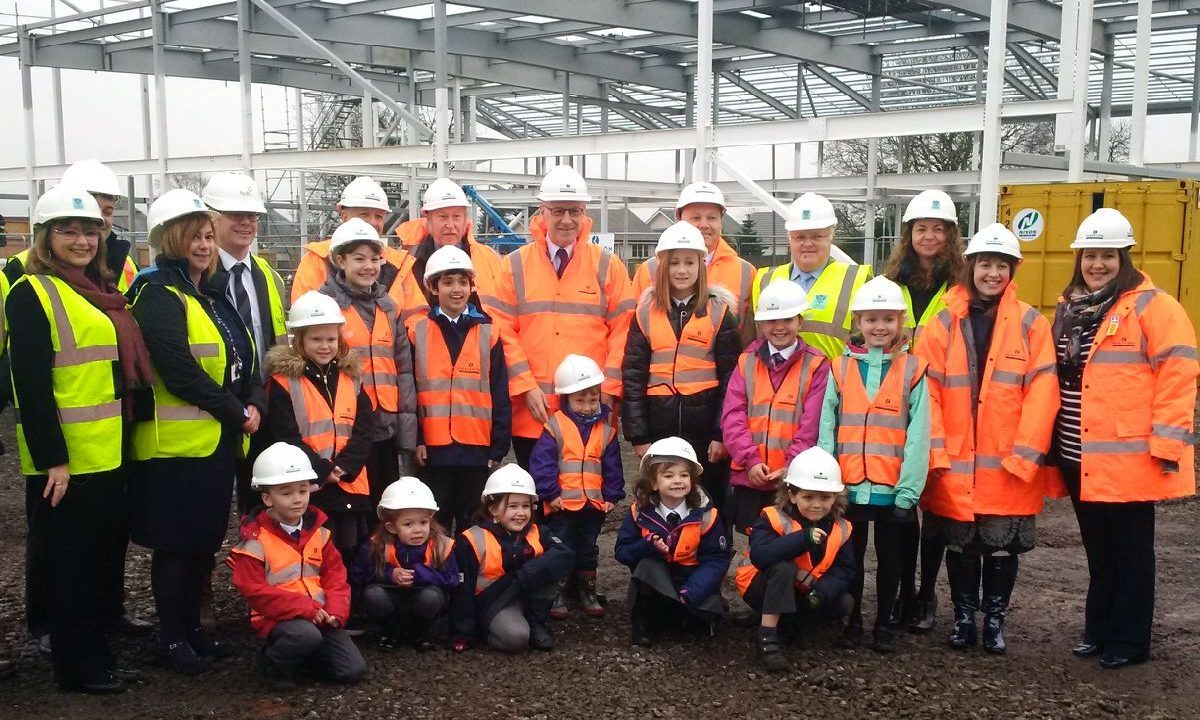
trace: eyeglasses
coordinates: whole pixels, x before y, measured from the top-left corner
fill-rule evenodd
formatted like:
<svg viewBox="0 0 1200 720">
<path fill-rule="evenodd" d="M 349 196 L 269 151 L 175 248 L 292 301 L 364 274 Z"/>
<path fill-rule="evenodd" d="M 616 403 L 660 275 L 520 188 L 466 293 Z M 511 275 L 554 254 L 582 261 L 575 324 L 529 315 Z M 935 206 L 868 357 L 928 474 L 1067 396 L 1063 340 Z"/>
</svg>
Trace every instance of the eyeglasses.
<svg viewBox="0 0 1200 720">
<path fill-rule="evenodd" d="M 76 229 L 59 226 L 52 227 L 53 232 L 73 242 L 77 240 L 82 236 L 90 240 L 98 241 L 101 233 L 99 229 L 90 229 L 81 231 Z"/>
<path fill-rule="evenodd" d="M 546 209 L 553 219 L 561 219 L 565 216 L 568 216 L 572 219 L 578 219 L 584 215 L 586 209 L 580 208 L 555 208 L 547 207 Z"/>
</svg>

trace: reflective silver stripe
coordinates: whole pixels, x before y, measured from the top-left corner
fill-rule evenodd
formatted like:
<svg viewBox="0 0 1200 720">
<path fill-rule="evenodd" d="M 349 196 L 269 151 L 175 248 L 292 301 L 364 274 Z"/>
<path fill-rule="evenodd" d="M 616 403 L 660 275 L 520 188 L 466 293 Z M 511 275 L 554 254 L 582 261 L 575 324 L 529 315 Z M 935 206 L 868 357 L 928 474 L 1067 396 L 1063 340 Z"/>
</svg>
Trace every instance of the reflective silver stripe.
<svg viewBox="0 0 1200 720">
<path fill-rule="evenodd" d="M 1164 439 L 1178 441 L 1191 444 L 1196 443 L 1196 436 L 1190 431 L 1180 427 L 1161 424 L 1153 424 L 1152 431 L 1153 435 Z"/>
<path fill-rule="evenodd" d="M 677 348 L 677 354 L 690 358 L 703 360 L 712 358 L 713 355 L 711 347 L 701 347 L 680 343 Z"/>
<path fill-rule="evenodd" d="M 944 438 L 938 437 L 932 437 L 930 440 L 930 448 L 940 450 L 945 448 L 945 442 Z"/>
<path fill-rule="evenodd" d="M 583 473 L 590 473 L 600 475 L 602 471 L 601 462 L 585 460 L 581 462 L 572 463 L 564 461 L 559 461 L 559 467 L 560 473 L 566 474 Z"/>
<path fill-rule="evenodd" d="M 974 463 L 976 468 L 983 469 L 999 470 L 1003 469 L 1002 460 L 1001 456 L 977 454 Z"/>
<path fill-rule="evenodd" d="M 1168 359 L 1180 359 L 1197 360 L 1197 348 L 1193 346 L 1179 345 L 1175 345 L 1164 349 L 1155 355 L 1150 361 L 1152 368 L 1157 369 L 1159 364 Z"/>
<path fill-rule="evenodd" d="M 1014 445 L 1011 452 L 1018 457 L 1035 464 L 1040 465 L 1045 461 L 1045 456 L 1042 452 L 1024 445 Z"/>
<path fill-rule="evenodd" d="M 121 416 L 122 405 L 118 399 L 101 404 L 92 406 L 66 407 L 58 406 L 57 411 L 60 423 L 64 424 L 89 422 L 116 418 Z"/>
<path fill-rule="evenodd" d="M 631 298 L 620 300 L 615 308 L 615 309 L 607 314 L 607 320 L 611 322 L 624 313 L 631 312 L 634 308 L 636 304 L 635 300 Z"/>
<path fill-rule="evenodd" d="M 1024 374 L 1024 383 L 1027 388 L 1038 376 L 1049 374 L 1054 374 L 1055 370 L 1055 363 L 1049 363 L 1029 370 Z"/>
<path fill-rule="evenodd" d="M 650 283 L 652 286 L 655 282 L 655 276 L 658 264 L 657 256 L 651 256 L 646 262 L 647 272 L 650 279 Z"/>
<path fill-rule="evenodd" d="M 944 384 L 945 378 L 945 374 L 941 371 L 933 368 L 929 368 L 926 373 L 929 378 L 936 381 L 941 384 Z"/>
<path fill-rule="evenodd" d="M 1101 348 L 1092 353 L 1088 359 L 1088 363 L 1109 364 L 1147 364 L 1147 358 L 1139 351 L 1125 351 L 1113 350 Z"/>
<path fill-rule="evenodd" d="M 907 423 L 906 418 L 901 415 L 875 415 L 871 414 L 870 426 L 892 429 L 898 429 L 903 430 L 907 428 Z M 844 426 L 852 425 L 857 426 L 862 426 L 868 423 L 868 413 L 842 413 L 840 417 L 839 423 Z"/>
<path fill-rule="evenodd" d="M 412 317 L 421 314 L 427 314 L 431 308 L 426 304 L 422 303 L 405 309 L 400 312 L 400 317 L 401 321 L 406 321 Z"/>
<path fill-rule="evenodd" d="M 950 472 L 955 474 L 972 475 L 974 472 L 975 463 L 969 460 L 964 461 L 951 459 L 950 464 Z"/>
<path fill-rule="evenodd" d="M 682 383 L 715 381 L 717 380 L 715 368 L 709 369 L 686 370 L 674 372 L 674 384 Z"/>
<path fill-rule="evenodd" d="M 656 350 L 651 353 L 650 362 L 652 364 L 670 363 L 674 361 L 675 354 L 672 350 Z"/>
<path fill-rule="evenodd" d="M 179 421 L 206 420 L 212 420 L 215 418 L 211 414 L 195 406 L 189 405 L 179 406 L 159 405 L 156 409 L 156 416 L 157 420 Z"/>
<path fill-rule="evenodd" d="M 755 269 L 749 262 L 739 259 L 741 266 L 741 278 L 738 301 L 738 308 L 735 308 L 735 314 L 739 314 L 749 306 Z"/>
<path fill-rule="evenodd" d="M 58 331 L 60 350 L 54 354 L 53 363 L 55 367 L 70 367 L 98 361 L 117 361 L 118 354 L 116 345 L 98 345 L 79 349 L 74 335 L 74 331 L 57 286 L 49 277 L 42 275 L 31 275 L 29 279 L 41 285 L 46 294 L 50 305 L 55 327 Z"/>
<path fill-rule="evenodd" d="M 306 440 L 322 434 L 336 432 L 331 410 L 331 416 L 329 420 L 311 422 L 304 391 L 302 378 L 288 377 L 287 382 L 292 409 L 301 437 Z M 333 458 L 335 442 L 331 442 L 321 447 L 310 447 L 318 456 L 328 460 Z"/>
<path fill-rule="evenodd" d="M 1142 314 L 1153 300 L 1160 294 L 1164 294 L 1166 292 L 1157 287 L 1147 291 L 1141 291 L 1136 300 L 1134 306 L 1134 310 L 1138 315 Z"/>
<path fill-rule="evenodd" d="M 813 333 L 826 335 L 844 341 L 849 338 L 849 330 L 842 325 L 831 322 L 815 321 L 805 320 L 801 328 L 801 333 Z"/>
<path fill-rule="evenodd" d="M 510 267 L 512 275 L 515 301 L 515 307 L 511 308 L 511 313 L 515 315 L 525 304 L 526 297 L 522 255 L 520 251 L 516 251 L 509 255 L 510 261 Z"/>
<path fill-rule="evenodd" d="M 218 357 L 220 353 L 220 344 L 216 343 L 195 343 L 189 345 L 190 352 L 195 359 L 213 357 Z"/>
<path fill-rule="evenodd" d="M 1083 442 L 1081 448 L 1084 454 L 1094 453 L 1099 454 L 1140 454 L 1149 452 L 1149 444 L 1147 439 L 1139 439 L 1135 440 Z"/>
<path fill-rule="evenodd" d="M 970 373 L 966 374 L 955 374 L 946 376 L 942 381 L 943 387 L 950 388 L 968 388 L 972 386 Z"/>
<path fill-rule="evenodd" d="M 462 417 L 490 420 L 492 416 L 492 409 L 473 405 L 458 406 L 446 405 L 423 405 L 419 408 L 421 416 L 429 418 Z"/>
<path fill-rule="evenodd" d="M 481 298 L 481 301 L 485 302 L 493 310 L 505 315 L 512 316 L 516 314 L 516 307 L 503 300 L 498 297 L 489 296 L 489 300 L 485 301 Z"/>
<path fill-rule="evenodd" d="M 635 314 L 635 318 L 639 328 L 648 339 L 650 335 L 650 321 L 651 301 L 647 298 L 641 301 L 636 308 Z"/>
<path fill-rule="evenodd" d="M 265 575 L 265 579 L 269 585 L 277 586 L 300 579 L 302 575 L 301 565 L 300 561 L 296 561 L 278 570 L 268 569 Z"/>
<path fill-rule="evenodd" d="M 538 387 L 542 390 L 544 394 L 549 395 L 555 394 L 555 387 L 553 383 L 549 382 L 544 382 L 538 381 Z"/>
<path fill-rule="evenodd" d="M 1020 387 L 1024 385 L 1025 378 L 1023 374 L 1009 371 L 999 370 L 994 370 L 991 377 L 992 381 L 997 383 L 1015 385 Z"/>
<path fill-rule="evenodd" d="M 530 372 L 530 366 L 527 360 L 523 360 L 518 362 L 514 363 L 509 366 L 509 373 L 510 377 L 528 373 Z"/>
<path fill-rule="evenodd" d="M 606 380 L 613 380 L 618 381 L 622 380 L 622 374 L 620 368 L 605 367 L 604 372 Z"/>
<path fill-rule="evenodd" d="M 604 307 L 598 304 L 594 304 L 575 302 L 549 301 L 535 301 L 524 303 L 521 307 L 521 312 L 526 314 L 545 313 L 552 313 L 564 315 L 577 315 L 587 317 L 602 317 L 606 314 Z"/>
<path fill-rule="evenodd" d="M 847 339 L 850 331 L 844 327 L 848 316 L 851 298 L 860 270 L 861 266 L 853 265 L 845 268 L 842 286 L 832 320 L 832 325 L 840 329 Z M 812 331 L 808 328 L 803 329 L 807 331 Z"/>
<path fill-rule="evenodd" d="M 476 579 L 476 588 L 477 592 L 485 589 L 494 582 L 492 579 L 485 577 L 482 573 L 487 555 L 486 531 L 477 526 L 473 526 L 464 531 L 464 535 L 468 536 L 477 559 L 478 573 Z"/>
<path fill-rule="evenodd" d="M 903 458 L 903 445 L 897 445 L 871 442 L 867 443 L 857 442 L 838 442 L 837 447 L 838 454 L 854 454 L 859 455 L 868 454 L 882 457 Z"/>
<path fill-rule="evenodd" d="M 398 382 L 398 376 L 394 373 L 371 370 L 367 377 L 372 381 L 369 384 L 375 387 L 386 386 L 396 386 Z"/>
<path fill-rule="evenodd" d="M 935 318 L 945 331 L 949 332 L 953 323 L 952 315 L 948 309 L 942 309 Z"/>
<path fill-rule="evenodd" d="M 54 353 L 53 366 L 57 368 L 76 366 L 91 362 L 106 361 L 116 361 L 118 358 L 117 345 L 97 345 L 83 348 L 77 348 L 69 351 L 64 349 Z M 63 325 L 58 325 L 61 344 L 63 341 Z M 73 334 L 73 330 L 68 325 L 66 329 L 68 334 Z"/>
<path fill-rule="evenodd" d="M 417 377 L 417 388 L 419 392 L 440 391 L 449 391 L 456 389 L 477 392 L 490 392 L 490 384 L 486 380 L 476 379 L 458 378 L 453 380 L 445 378 L 431 378 Z"/>
<path fill-rule="evenodd" d="M 597 286 L 599 290 L 598 307 L 602 310 L 606 310 L 608 306 L 607 289 L 607 277 L 613 256 L 608 251 L 601 249 L 601 254 L 597 269 Z M 618 302 L 615 310 L 608 314 L 608 320 L 612 321 L 615 317 L 623 312 L 631 311 L 636 300 L 626 299 Z M 622 311 L 622 305 L 625 301 L 629 303 L 629 307 Z"/>
</svg>

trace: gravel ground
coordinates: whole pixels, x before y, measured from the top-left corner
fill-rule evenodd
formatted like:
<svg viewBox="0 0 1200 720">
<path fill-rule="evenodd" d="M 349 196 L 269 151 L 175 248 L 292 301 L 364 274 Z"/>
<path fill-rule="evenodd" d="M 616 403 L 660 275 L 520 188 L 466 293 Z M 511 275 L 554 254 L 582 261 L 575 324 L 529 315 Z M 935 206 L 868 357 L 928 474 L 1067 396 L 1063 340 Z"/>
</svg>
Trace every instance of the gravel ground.
<svg viewBox="0 0 1200 720">
<path fill-rule="evenodd" d="M 608 617 L 599 621 L 576 617 L 555 625 L 557 650 L 509 658 L 484 649 L 455 656 L 447 650 L 381 652 L 370 635 L 360 640 L 371 669 L 363 682 L 353 687 L 314 685 L 283 697 L 261 687 L 252 670 L 256 644 L 249 633 L 244 606 L 230 585 L 228 570 L 220 565 L 215 578 L 217 613 L 223 635 L 241 643 L 241 653 L 200 678 L 178 677 L 155 663 L 142 641 L 122 638 L 115 644 L 125 664 L 142 667 L 148 679 L 120 696 L 98 698 L 57 692 L 49 667 L 35 657 L 23 627 L 22 588 L 24 533 L 23 482 L 13 449 L 0 462 L 0 648 L 20 663 L 17 677 L 0 682 L 0 718 L 259 718 L 495 717 L 500 718 L 688 717 L 693 718 L 789 717 L 834 712 L 853 718 L 1200 718 L 1200 660 L 1196 660 L 1200 614 L 1195 592 L 1200 583 L 1200 567 L 1192 559 L 1199 540 L 1200 502 L 1167 503 L 1158 514 L 1158 601 L 1152 662 L 1117 672 L 1101 671 L 1093 661 L 1073 658 L 1068 651 L 1081 632 L 1086 565 L 1069 502 L 1052 502 L 1040 522 L 1039 548 L 1024 556 L 1007 628 L 1008 656 L 951 651 L 943 644 L 951 611 L 942 580 L 938 626 L 930 636 L 902 636 L 897 653 L 883 657 L 866 648 L 848 652 L 832 647 L 833 629 L 817 632 L 788 649 L 795 671 L 783 676 L 767 676 L 756 667 L 752 650 L 753 629 L 725 626 L 715 640 L 664 642 L 648 650 L 629 646 L 624 591 L 628 575 L 610 557 L 616 526 L 611 520 L 602 533 L 600 583 L 610 598 Z M 152 617 L 147 551 L 133 547 L 127 565 L 128 605 L 135 613 Z M 13 448 L 11 414 L 4 414 L 0 435 Z M 737 604 L 730 573 L 724 593 Z M 626 457 L 631 480 L 636 465 Z"/>
</svg>

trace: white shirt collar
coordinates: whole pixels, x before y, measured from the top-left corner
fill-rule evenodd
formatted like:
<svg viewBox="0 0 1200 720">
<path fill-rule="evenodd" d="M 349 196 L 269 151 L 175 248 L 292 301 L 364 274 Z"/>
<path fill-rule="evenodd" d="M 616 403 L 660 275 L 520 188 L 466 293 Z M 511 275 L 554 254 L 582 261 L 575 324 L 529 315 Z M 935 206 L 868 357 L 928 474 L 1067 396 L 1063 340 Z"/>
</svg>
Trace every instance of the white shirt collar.
<svg viewBox="0 0 1200 720">
<path fill-rule="evenodd" d="M 300 523 L 293 526 L 279 521 L 279 525 L 286 533 L 290 535 L 298 531 L 302 530 L 303 524 L 303 520 L 301 519 Z"/>
<path fill-rule="evenodd" d="M 236 259 L 224 249 L 218 247 L 218 252 L 223 268 L 227 271 L 231 271 L 233 266 L 239 263 L 245 265 L 247 269 L 251 269 L 250 253 L 240 260 Z"/>
<path fill-rule="evenodd" d="M 668 515 L 672 512 L 678 513 L 681 520 L 687 517 L 690 513 L 690 512 L 685 499 L 677 507 L 669 508 L 660 501 L 656 507 L 657 510 L 663 519 L 666 519 Z"/>
<path fill-rule="evenodd" d="M 715 256 L 715 250 L 712 252 L 710 252 L 705 255 L 705 262 L 706 266 L 711 266 L 713 259 Z"/>
<path fill-rule="evenodd" d="M 787 347 L 782 349 L 778 349 L 768 343 L 768 345 L 772 354 L 778 353 L 783 357 L 785 361 L 791 357 L 798 348 L 799 343 L 798 341 Z"/>
<path fill-rule="evenodd" d="M 465 314 L 465 312 L 453 317 L 444 312 L 440 306 L 437 306 L 435 309 L 438 315 L 440 315 L 448 319 L 452 323 L 456 324 L 459 319 Z"/>
<path fill-rule="evenodd" d="M 578 244 L 578 241 L 572 243 L 568 246 L 560 246 L 547 238 L 547 248 L 551 261 L 554 261 L 558 250 L 561 249 L 565 250 L 567 254 L 568 260 L 572 258 L 575 246 Z"/>
</svg>

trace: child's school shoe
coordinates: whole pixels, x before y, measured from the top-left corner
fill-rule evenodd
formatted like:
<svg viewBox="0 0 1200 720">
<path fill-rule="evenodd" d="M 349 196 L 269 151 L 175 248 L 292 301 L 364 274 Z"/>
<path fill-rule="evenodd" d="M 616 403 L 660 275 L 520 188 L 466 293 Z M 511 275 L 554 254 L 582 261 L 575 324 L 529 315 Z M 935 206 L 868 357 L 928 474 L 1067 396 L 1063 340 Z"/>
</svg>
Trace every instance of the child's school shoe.
<svg viewBox="0 0 1200 720">
<path fill-rule="evenodd" d="M 163 655 L 169 667 L 176 672 L 187 675 L 198 675 L 208 671 L 212 664 L 212 657 L 203 656 L 196 651 L 189 642 L 183 640 L 176 643 L 162 643 L 160 647 Z"/>
<path fill-rule="evenodd" d="M 188 642 L 200 656 L 218 659 L 225 659 L 237 656 L 238 650 L 232 644 L 218 640 L 207 633 L 199 626 L 188 633 Z"/>
<path fill-rule="evenodd" d="M 385 632 L 379 637 L 378 646 L 380 649 L 389 651 L 398 649 L 403 646 L 403 642 L 395 637 L 390 632 Z"/>
<path fill-rule="evenodd" d="M 259 652 L 256 664 L 256 670 L 259 676 L 266 685 L 275 690 L 283 691 L 295 689 L 297 685 L 294 675 L 279 668 L 266 657 L 265 648 Z"/>
<path fill-rule="evenodd" d="M 776 673 L 790 670 L 791 664 L 783 653 L 779 639 L 777 628 L 767 628 L 763 627 L 759 630 L 756 652 L 759 662 L 768 672 Z"/>
<path fill-rule="evenodd" d="M 893 652 L 895 649 L 895 639 L 894 634 L 890 627 L 880 623 L 874 628 L 871 648 L 877 653 L 886 654 Z"/>
<path fill-rule="evenodd" d="M 845 626 L 842 632 L 835 641 L 836 646 L 845 649 L 855 649 L 861 645 L 863 638 L 863 628 L 860 620 L 856 620 L 852 618 Z"/>
</svg>

